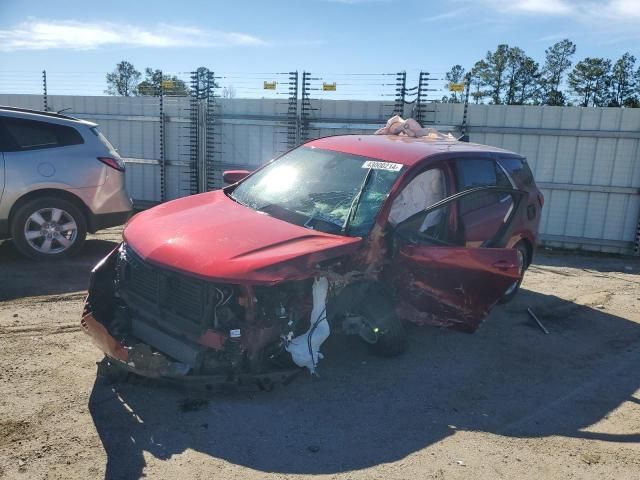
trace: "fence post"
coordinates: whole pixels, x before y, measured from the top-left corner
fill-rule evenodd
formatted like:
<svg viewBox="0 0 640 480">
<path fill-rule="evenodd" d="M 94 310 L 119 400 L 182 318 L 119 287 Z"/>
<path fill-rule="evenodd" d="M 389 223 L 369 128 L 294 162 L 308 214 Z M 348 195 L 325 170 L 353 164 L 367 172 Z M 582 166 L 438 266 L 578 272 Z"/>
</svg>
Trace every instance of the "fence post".
<svg viewBox="0 0 640 480">
<path fill-rule="evenodd" d="M 304 142 L 309 139 L 309 126 L 311 114 L 310 89 L 310 73 L 306 71 L 303 71 L 301 87 L 301 102 L 300 125 L 300 143 Z"/>
<path fill-rule="evenodd" d="M 406 71 L 402 71 L 397 73 L 396 80 L 396 98 L 394 108 L 393 115 L 397 115 L 404 116 L 404 109 L 406 93 Z"/>
<path fill-rule="evenodd" d="M 292 149 L 300 143 L 300 124 L 298 116 L 298 71 L 289 72 L 289 95 L 287 113 L 287 149 Z"/>
<path fill-rule="evenodd" d="M 189 142 L 190 146 L 189 149 L 190 179 L 190 194 L 195 194 L 199 192 L 199 150 L 200 144 L 199 139 L 200 127 L 199 116 L 200 80 L 200 68 L 191 73 L 190 107 Z"/>
<path fill-rule="evenodd" d="M 464 105 L 463 118 L 461 128 L 462 137 L 459 139 L 464 142 L 469 142 L 469 136 L 467 132 L 467 121 L 468 113 L 469 95 L 471 84 L 471 79 L 470 74 L 467 74 L 465 78 L 465 96 Z"/>
<path fill-rule="evenodd" d="M 160 163 L 160 201 L 162 202 L 166 201 L 167 196 L 166 191 L 166 166 L 165 143 L 165 127 L 164 104 L 164 98 L 163 75 L 162 70 L 160 73 L 160 82 L 158 94 L 159 96 L 159 141 Z"/>
<path fill-rule="evenodd" d="M 46 70 L 42 70 L 43 91 L 43 107 L 44 111 L 49 111 L 48 104 L 47 85 L 47 81 Z"/>
<path fill-rule="evenodd" d="M 203 191 L 208 191 L 213 190 L 217 187 L 216 176 L 217 175 L 215 157 L 217 152 L 215 147 L 219 142 L 216 141 L 216 117 L 218 112 L 216 110 L 216 97 L 215 90 L 218 86 L 215 81 L 216 77 L 213 71 L 207 70 L 205 93 L 206 99 L 206 110 L 204 119 L 206 132 L 204 140 L 205 144 L 204 161 L 204 175 L 202 181 Z"/>
</svg>

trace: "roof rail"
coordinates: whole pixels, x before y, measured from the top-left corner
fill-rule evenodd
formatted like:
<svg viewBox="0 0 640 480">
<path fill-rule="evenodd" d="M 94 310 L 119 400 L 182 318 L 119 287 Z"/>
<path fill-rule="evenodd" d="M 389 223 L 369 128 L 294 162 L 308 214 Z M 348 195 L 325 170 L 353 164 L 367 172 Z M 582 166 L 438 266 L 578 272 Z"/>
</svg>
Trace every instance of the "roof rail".
<svg viewBox="0 0 640 480">
<path fill-rule="evenodd" d="M 78 118 L 53 112 L 42 111 L 22 108 L 16 107 L 4 106 L 0 105 L 0 111 L 3 110 L 18 112 L 35 114 L 47 116 L 57 118 L 72 120 L 79 120 Z"/>
</svg>

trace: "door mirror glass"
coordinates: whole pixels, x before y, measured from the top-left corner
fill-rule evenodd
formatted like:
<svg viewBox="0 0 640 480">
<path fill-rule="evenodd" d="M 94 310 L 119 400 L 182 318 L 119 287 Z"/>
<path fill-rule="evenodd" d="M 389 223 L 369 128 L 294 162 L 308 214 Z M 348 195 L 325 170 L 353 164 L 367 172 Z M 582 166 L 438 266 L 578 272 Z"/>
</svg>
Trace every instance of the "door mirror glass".
<svg viewBox="0 0 640 480">
<path fill-rule="evenodd" d="M 248 176 L 251 172 L 247 170 L 229 170 L 223 172 L 223 179 L 224 183 L 229 184 L 233 184 L 238 182 L 242 180 Z"/>
</svg>

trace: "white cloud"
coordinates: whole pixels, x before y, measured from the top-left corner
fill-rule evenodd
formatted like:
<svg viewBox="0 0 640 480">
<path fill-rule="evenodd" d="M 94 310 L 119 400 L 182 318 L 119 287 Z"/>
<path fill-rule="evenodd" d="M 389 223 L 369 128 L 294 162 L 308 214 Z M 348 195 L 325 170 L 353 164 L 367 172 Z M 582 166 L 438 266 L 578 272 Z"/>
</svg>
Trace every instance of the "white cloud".
<svg viewBox="0 0 640 480">
<path fill-rule="evenodd" d="M 607 2 L 606 1 L 604 10 L 608 17 L 613 18 L 622 18 L 630 20 L 640 20 L 640 0 L 611 0 Z"/>
<path fill-rule="evenodd" d="M 566 15 L 575 11 L 575 6 L 573 2 L 566 0 L 482 0 L 482 3 L 491 8 L 507 13 L 539 14 L 542 15 Z"/>
<path fill-rule="evenodd" d="M 460 17 L 463 14 L 468 11 L 468 8 L 456 8 L 458 9 L 449 10 L 442 13 L 427 17 L 423 18 L 422 21 L 427 22 L 432 22 L 451 19 L 456 17 Z"/>
<path fill-rule="evenodd" d="M 132 25 L 99 22 L 57 21 L 30 19 L 7 29 L 0 29 L 0 50 L 8 51 L 21 50 L 65 49 L 88 50 L 111 45 L 138 47 L 213 47 L 236 46 L 258 46 L 267 44 L 261 38 L 245 33 L 220 31 L 166 24 L 160 24 L 151 29 Z"/>
<path fill-rule="evenodd" d="M 584 21 L 601 22 L 605 19 L 618 23 L 625 23 L 640 20 L 640 0 L 473 0 L 461 0 L 467 4 L 476 3 L 499 13 L 512 14 L 529 14 L 565 17 L 573 16 L 577 19 Z"/>
</svg>

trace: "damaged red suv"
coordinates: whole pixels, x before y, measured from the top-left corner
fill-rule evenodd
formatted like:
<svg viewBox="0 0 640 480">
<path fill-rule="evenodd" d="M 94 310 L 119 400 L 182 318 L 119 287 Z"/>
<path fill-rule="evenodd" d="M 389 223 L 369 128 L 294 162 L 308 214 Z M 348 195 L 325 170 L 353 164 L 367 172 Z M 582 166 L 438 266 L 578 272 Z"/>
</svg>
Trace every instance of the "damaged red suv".
<svg viewBox="0 0 640 480">
<path fill-rule="evenodd" d="M 388 356 L 402 354 L 407 344 L 404 321 L 474 332 L 495 303 L 513 298 L 534 251 L 543 200 L 524 157 L 498 148 L 462 142 L 440 135 L 415 138 L 392 135 L 351 135 L 315 139 L 287 153 L 254 172 L 234 171 L 224 173 L 227 188 L 167 202 L 137 215 L 124 228 L 123 243 L 94 268 L 81 327 L 106 354 L 107 364 L 142 375 L 209 385 L 219 383 L 255 383 L 262 387 L 284 380 L 304 366 L 313 372 L 321 358 L 320 345 L 331 333 L 358 334 L 378 354 Z"/>
</svg>

